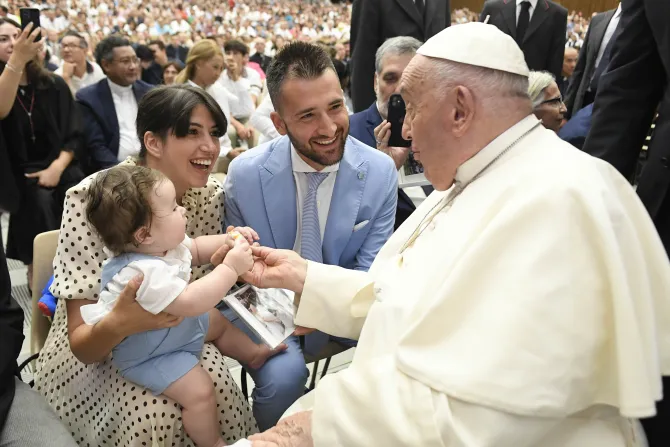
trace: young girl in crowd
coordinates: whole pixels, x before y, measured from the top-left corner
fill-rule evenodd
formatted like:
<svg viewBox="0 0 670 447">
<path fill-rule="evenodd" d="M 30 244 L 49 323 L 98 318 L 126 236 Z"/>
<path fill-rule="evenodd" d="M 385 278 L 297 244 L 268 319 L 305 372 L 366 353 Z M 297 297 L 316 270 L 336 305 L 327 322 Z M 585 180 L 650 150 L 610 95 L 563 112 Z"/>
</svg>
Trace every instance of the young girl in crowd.
<svg viewBox="0 0 670 447">
<path fill-rule="evenodd" d="M 177 204 L 174 184 L 158 171 L 138 166 L 117 166 L 98 175 L 86 193 L 86 216 L 111 253 L 102 270 L 99 302 L 81 307 L 82 319 L 92 326 L 110 312 L 123 288 L 138 274 L 144 276 L 135 299 L 144 309 L 155 314 L 162 312 L 185 318 L 173 327 L 141 333 L 127 337 L 113 349 L 113 361 L 123 377 L 148 389 L 155 395 L 164 394 L 182 405 L 182 418 L 185 430 L 198 447 L 225 446 L 219 426 L 212 379 L 198 363 L 204 342 L 212 341 L 221 352 L 253 368 L 258 368 L 272 355 L 287 348 L 283 346 L 274 351 L 263 345 L 258 345 L 224 318 L 214 307 L 242 275 L 253 267 L 253 259 L 248 241 L 239 233 L 198 237 L 192 240 L 185 236 L 185 210 Z M 224 261 L 206 276 L 189 284 L 191 266 L 208 264 L 212 254 L 223 245 L 231 247 Z M 251 239 L 252 229 L 242 229 Z"/>
</svg>

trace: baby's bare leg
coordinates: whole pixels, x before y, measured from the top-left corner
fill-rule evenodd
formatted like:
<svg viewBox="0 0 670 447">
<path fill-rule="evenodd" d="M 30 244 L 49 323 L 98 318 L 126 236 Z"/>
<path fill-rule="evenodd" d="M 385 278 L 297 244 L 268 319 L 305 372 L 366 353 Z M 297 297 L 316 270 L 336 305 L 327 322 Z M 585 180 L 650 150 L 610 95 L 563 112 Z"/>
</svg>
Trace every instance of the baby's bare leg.
<svg viewBox="0 0 670 447">
<path fill-rule="evenodd" d="M 185 431 L 198 447 L 218 447 L 226 445 L 222 437 L 216 410 L 216 400 L 214 386 L 210 375 L 198 364 L 186 374 L 168 387 L 163 394 L 173 399 L 182 406 L 182 419 Z"/>
<path fill-rule="evenodd" d="M 255 343 L 242 331 L 225 318 L 218 310 L 214 309 L 209 312 L 209 328 L 205 338 L 206 342 L 212 341 L 221 353 L 238 361 L 252 368 L 256 369 L 263 365 L 268 358 L 286 349 L 286 345 L 281 345 L 274 350 L 263 344 L 259 345 Z"/>
</svg>

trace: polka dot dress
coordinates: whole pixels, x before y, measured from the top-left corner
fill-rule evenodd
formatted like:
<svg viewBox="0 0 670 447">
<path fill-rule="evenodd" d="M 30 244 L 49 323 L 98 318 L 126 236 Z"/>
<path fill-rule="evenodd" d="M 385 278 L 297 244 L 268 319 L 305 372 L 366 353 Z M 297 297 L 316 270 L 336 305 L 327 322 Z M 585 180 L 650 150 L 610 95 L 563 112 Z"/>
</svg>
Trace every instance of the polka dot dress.
<svg viewBox="0 0 670 447">
<path fill-rule="evenodd" d="M 46 399 L 68 428 L 80 447 L 117 446 L 121 447 L 160 446 L 195 446 L 184 431 L 181 419 L 181 410 L 177 403 L 165 396 L 153 396 L 149 391 L 122 378 L 109 359 L 89 366 L 79 362 L 71 352 L 67 332 L 66 299 L 85 299 L 94 300 L 98 299 L 101 266 L 105 258 L 100 240 L 90 231 L 84 217 L 84 193 L 93 175 L 68 191 L 66 198 L 59 243 L 54 264 L 54 284 L 51 292 L 64 299 L 59 300 L 50 332 L 38 362 L 35 387 Z M 229 444 L 258 431 L 249 406 L 226 368 L 222 354 L 210 343 L 205 343 L 200 364 L 211 374 L 216 390 L 218 416 L 223 437 Z M 210 181 L 205 188 L 188 190 L 183 199 L 183 205 L 187 211 L 187 234 L 191 237 L 222 232 L 221 218 L 223 192 L 218 182 L 210 177 Z M 191 279 L 197 279 L 203 276 L 207 269 L 195 267 Z"/>
</svg>

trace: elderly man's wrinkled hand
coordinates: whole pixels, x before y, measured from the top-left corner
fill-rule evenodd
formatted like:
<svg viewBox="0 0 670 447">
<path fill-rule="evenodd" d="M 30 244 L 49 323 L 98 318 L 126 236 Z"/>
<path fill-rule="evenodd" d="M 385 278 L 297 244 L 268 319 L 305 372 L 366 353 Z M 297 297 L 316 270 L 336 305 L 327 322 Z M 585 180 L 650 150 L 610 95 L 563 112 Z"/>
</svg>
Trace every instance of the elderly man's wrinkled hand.
<svg viewBox="0 0 670 447">
<path fill-rule="evenodd" d="M 280 421 L 275 427 L 263 433 L 254 435 L 249 438 L 253 447 L 313 447 L 313 442 L 311 434 L 311 421 L 312 411 L 304 411 L 293 415 Z"/>
</svg>

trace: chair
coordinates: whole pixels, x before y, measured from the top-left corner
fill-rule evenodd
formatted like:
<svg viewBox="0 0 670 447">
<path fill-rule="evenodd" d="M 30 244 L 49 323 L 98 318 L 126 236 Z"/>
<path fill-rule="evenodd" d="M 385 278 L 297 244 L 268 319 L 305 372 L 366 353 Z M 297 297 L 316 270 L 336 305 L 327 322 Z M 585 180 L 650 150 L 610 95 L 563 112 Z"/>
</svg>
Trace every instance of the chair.
<svg viewBox="0 0 670 447">
<path fill-rule="evenodd" d="M 42 295 L 42 291 L 53 274 L 53 260 L 57 250 L 59 231 L 55 230 L 37 235 L 34 241 L 33 268 L 32 295 L 32 313 L 31 336 L 31 354 L 38 354 L 44 345 L 51 325 L 51 323 L 42 313 L 38 307 L 38 303 Z"/>
<path fill-rule="evenodd" d="M 320 379 L 322 379 L 327 373 L 332 357 L 351 348 L 332 341 L 331 341 L 317 354 L 313 356 L 304 354 L 305 362 L 307 364 L 314 363 L 314 366 L 309 388 L 307 388 L 306 393 L 313 390 L 316 385 L 316 380 L 319 362 L 324 359 L 326 360 Z M 246 369 L 242 366 L 241 377 L 241 385 L 243 396 L 248 400 L 248 392 L 247 373 Z M 300 345 L 304 353 L 304 336 L 300 336 Z"/>
</svg>

